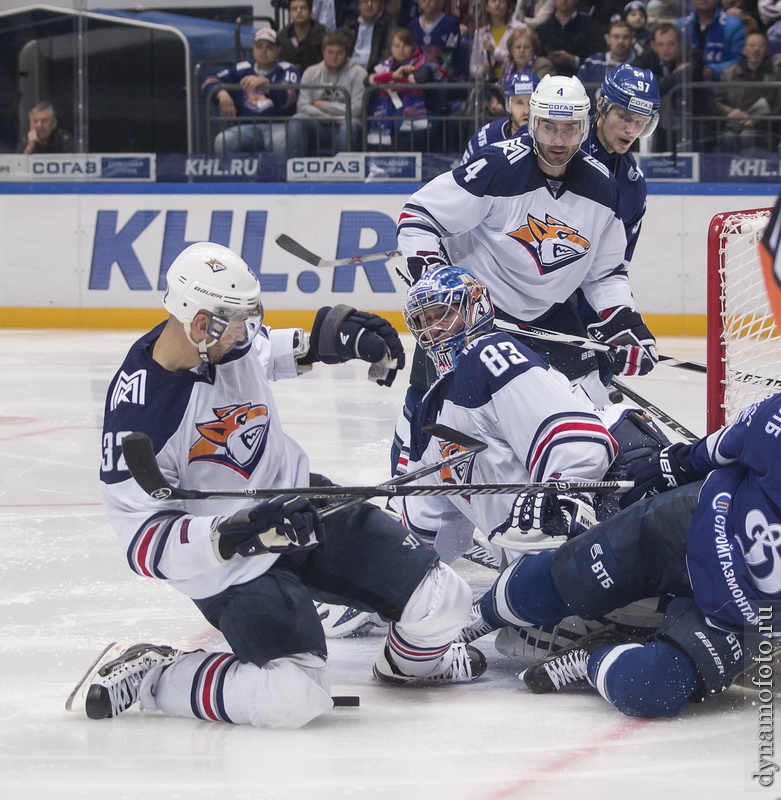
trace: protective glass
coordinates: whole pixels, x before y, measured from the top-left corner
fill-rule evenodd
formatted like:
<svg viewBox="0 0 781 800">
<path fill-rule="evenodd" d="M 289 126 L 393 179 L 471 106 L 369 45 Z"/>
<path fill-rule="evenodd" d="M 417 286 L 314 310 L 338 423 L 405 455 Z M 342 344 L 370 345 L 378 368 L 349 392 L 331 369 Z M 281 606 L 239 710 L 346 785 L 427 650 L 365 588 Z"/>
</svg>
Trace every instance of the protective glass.
<svg viewBox="0 0 781 800">
<path fill-rule="evenodd" d="M 615 104 L 610 104 L 604 115 L 605 122 L 610 125 L 618 131 L 622 131 L 636 138 L 645 138 L 651 135 L 657 127 L 659 117 L 658 112 L 649 116 L 634 113 Z"/>
<path fill-rule="evenodd" d="M 579 147 L 585 135 L 587 120 L 557 120 L 538 116 L 533 133 L 534 138 L 539 144 L 563 147 Z"/>
<path fill-rule="evenodd" d="M 212 313 L 207 330 L 208 335 L 212 338 L 220 341 L 224 344 L 229 344 L 231 348 L 247 345 L 253 340 L 262 327 L 264 312 L 262 304 L 258 303 L 255 309 L 238 311 L 221 311 Z"/>
</svg>

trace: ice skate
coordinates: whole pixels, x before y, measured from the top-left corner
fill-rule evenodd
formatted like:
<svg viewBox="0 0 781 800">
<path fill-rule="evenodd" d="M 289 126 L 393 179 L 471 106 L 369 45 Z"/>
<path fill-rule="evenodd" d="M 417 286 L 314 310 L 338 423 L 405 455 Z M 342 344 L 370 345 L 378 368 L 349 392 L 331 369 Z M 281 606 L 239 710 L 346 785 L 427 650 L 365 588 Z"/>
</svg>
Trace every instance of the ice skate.
<svg viewBox="0 0 781 800">
<path fill-rule="evenodd" d="M 74 689 L 66 703 L 66 709 L 70 711 L 84 710 L 90 719 L 103 719 L 117 716 L 137 702 L 141 683 L 145 675 L 154 667 L 173 663 L 182 652 L 164 645 L 138 644 L 129 646 L 115 642 L 108 646 L 98 657 Z"/>
<path fill-rule="evenodd" d="M 469 619 L 454 641 L 467 644 L 496 630 L 494 626 L 483 618 L 480 606 L 480 597 L 474 601 L 472 605 Z"/>
<path fill-rule="evenodd" d="M 602 647 L 627 643 L 638 639 L 611 629 L 597 631 L 582 638 L 568 647 L 562 649 L 543 658 L 520 673 L 519 677 L 532 693 L 540 694 L 555 692 L 566 686 L 587 680 L 587 665 L 589 657 Z"/>
<path fill-rule="evenodd" d="M 456 642 L 451 646 L 452 661 L 440 671 L 424 676 L 413 676 L 404 673 L 397 667 L 387 642 L 373 668 L 374 677 L 380 682 L 397 685 L 415 686 L 442 685 L 452 683 L 465 683 L 473 680 L 484 674 L 487 669 L 487 662 L 484 655 L 478 649 L 464 643 Z"/>
<path fill-rule="evenodd" d="M 375 628 L 386 626 L 377 613 L 361 611 L 352 607 L 319 602 L 315 602 L 315 606 L 321 621 L 326 637 L 331 638 L 359 637 L 367 635 Z"/>
</svg>

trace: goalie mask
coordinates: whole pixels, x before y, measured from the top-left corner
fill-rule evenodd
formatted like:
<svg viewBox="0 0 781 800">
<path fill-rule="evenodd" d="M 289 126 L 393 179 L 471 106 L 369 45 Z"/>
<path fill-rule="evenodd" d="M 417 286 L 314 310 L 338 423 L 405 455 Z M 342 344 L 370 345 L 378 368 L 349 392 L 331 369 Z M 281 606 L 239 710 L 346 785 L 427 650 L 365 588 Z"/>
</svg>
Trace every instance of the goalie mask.
<svg viewBox="0 0 781 800">
<path fill-rule="evenodd" d="M 440 266 L 426 272 L 408 291 L 408 297 L 403 313 L 406 324 L 420 346 L 435 363 L 438 375 L 442 376 L 455 368 L 460 353 L 474 338 L 491 330 L 494 319 L 494 311 L 488 290 L 463 268 L 451 266 Z"/>
<path fill-rule="evenodd" d="M 629 113 L 625 115 L 627 124 L 634 124 L 638 131 L 636 135 L 640 138 L 649 137 L 657 127 L 661 100 L 657 81 L 651 70 L 638 68 L 626 63 L 619 65 L 611 74 L 607 74 L 601 86 L 598 102 L 599 114 L 605 117 L 613 105 Z"/>
<path fill-rule="evenodd" d="M 227 247 L 209 242 L 199 242 L 189 246 L 173 261 L 166 275 L 168 287 L 163 299 L 163 304 L 167 311 L 182 323 L 188 340 L 197 347 L 202 361 L 208 362 L 208 349 L 221 339 L 232 341 L 234 347 L 244 345 L 253 339 L 262 325 L 263 315 L 259 282 L 244 260 Z M 191 322 L 200 311 L 211 314 L 207 330 L 208 338 L 198 344 L 192 338 Z"/>
<path fill-rule="evenodd" d="M 531 96 L 528 126 L 528 131 L 534 142 L 534 153 L 550 166 L 561 167 L 571 160 L 588 134 L 590 102 L 582 83 L 575 77 L 545 75 Z M 552 164 L 545 155 L 552 147 L 568 149 L 568 157 L 561 163 Z"/>
</svg>

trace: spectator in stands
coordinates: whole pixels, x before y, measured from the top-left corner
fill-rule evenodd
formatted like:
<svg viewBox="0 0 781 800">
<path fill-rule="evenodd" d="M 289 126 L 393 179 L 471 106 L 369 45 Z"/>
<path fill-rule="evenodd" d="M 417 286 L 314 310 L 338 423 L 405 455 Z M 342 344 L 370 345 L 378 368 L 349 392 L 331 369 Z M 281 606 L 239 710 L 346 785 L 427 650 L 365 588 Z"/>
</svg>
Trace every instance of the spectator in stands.
<svg viewBox="0 0 781 800">
<path fill-rule="evenodd" d="M 758 0 L 757 7 L 760 20 L 765 27 L 769 29 L 772 25 L 781 20 L 781 0 Z"/>
<path fill-rule="evenodd" d="M 718 137 L 719 147 L 726 152 L 744 152 L 758 150 L 768 151 L 773 147 L 772 122 L 766 117 L 781 114 L 781 95 L 777 87 L 766 86 L 767 83 L 781 80 L 778 69 L 773 65 L 769 56 L 768 38 L 764 32 L 756 31 L 747 35 L 742 58 L 736 63 L 725 68 L 715 95 L 714 104 L 718 113 L 727 117 L 726 124 L 722 126 Z M 756 82 L 757 87 L 736 86 L 731 82 Z"/>
<path fill-rule="evenodd" d="M 393 91 L 383 91 L 375 93 L 369 103 L 369 129 L 367 140 L 369 145 L 393 146 L 393 149 L 409 150 L 420 149 L 420 139 L 424 139 L 429 125 L 428 112 L 424 92 L 419 89 L 402 89 L 394 86 Z M 430 83 L 433 79 L 431 66 L 426 63 L 424 55 L 415 42 L 408 28 L 398 28 L 393 31 L 390 41 L 391 57 L 375 66 L 373 73 L 366 79 L 369 86 L 387 84 L 406 84 L 410 85 Z"/>
<path fill-rule="evenodd" d="M 665 21 L 659 23 L 654 32 L 649 51 L 640 56 L 635 65 L 640 68 L 650 69 L 658 80 L 661 99 L 660 120 L 656 133 L 656 150 L 672 150 L 674 145 L 674 129 L 681 119 L 684 101 L 695 115 L 707 115 L 711 110 L 709 92 L 701 87 L 692 89 L 686 93 L 675 87 L 694 82 L 702 82 L 704 65 L 701 52 L 690 50 L 688 57 L 685 61 L 682 54 L 682 29 L 673 22 Z"/>
<path fill-rule="evenodd" d="M 460 22 L 456 16 L 444 13 L 442 9 L 443 0 L 417 0 L 422 13 L 410 22 L 408 26 L 416 43 L 422 50 L 426 60 L 434 70 L 434 79 L 440 81 L 449 81 L 465 77 L 458 72 L 458 66 L 454 61 L 460 39 Z"/>
<path fill-rule="evenodd" d="M 705 64 L 703 73 L 705 80 L 719 80 L 722 70 L 726 67 L 737 62 L 742 56 L 746 35 L 744 26 L 739 19 L 723 11 L 719 6 L 719 0 L 693 0 L 695 10 L 688 16 L 677 21 L 684 31 L 684 39 L 693 49 L 701 52 Z"/>
<path fill-rule="evenodd" d="M 370 73 L 374 71 L 375 66 L 388 57 L 390 53 L 390 38 L 392 31 L 395 26 L 390 16 L 384 13 L 385 9 L 384 0 L 359 0 L 359 15 L 349 20 L 342 29 L 347 35 L 350 41 L 352 60 Z"/>
<path fill-rule="evenodd" d="M 349 21 L 356 18 L 359 14 L 358 4 L 358 0 L 334 0 L 336 22 L 336 26 L 335 30 L 342 30 Z M 396 2 L 396 0 L 391 0 L 391 2 Z"/>
<path fill-rule="evenodd" d="M 632 28 L 634 35 L 634 50 L 637 57 L 649 48 L 652 35 L 651 31 L 647 28 L 648 18 L 646 3 L 641 0 L 631 0 L 624 8 L 622 12 L 622 17 Z"/>
<path fill-rule="evenodd" d="M 507 43 L 510 35 L 516 30 L 525 27 L 523 23 L 511 18 L 511 9 L 508 0 L 486 0 L 480 21 L 473 40 L 470 62 L 470 77 L 496 82 L 501 76 L 502 71 L 509 58 Z"/>
<path fill-rule="evenodd" d="M 771 55 L 775 56 L 781 53 L 781 0 L 759 0 L 758 5 L 758 10 L 760 21 L 765 28 L 768 36 Z"/>
<path fill-rule="evenodd" d="M 551 17 L 554 11 L 553 0 L 518 0 L 515 8 L 514 19 L 521 21 L 533 29 L 537 29 L 540 25 Z"/>
<path fill-rule="evenodd" d="M 312 12 L 312 0 L 291 0 L 289 6 L 290 24 L 278 32 L 278 42 L 281 47 L 280 59 L 291 63 L 297 67 L 302 74 L 309 66 L 319 62 L 322 58 L 322 39 L 328 31 L 321 23 L 313 19 Z"/>
<path fill-rule="evenodd" d="M 215 153 L 269 151 L 284 152 L 286 148 L 285 135 L 286 122 L 258 123 L 263 118 L 291 116 L 295 110 L 296 92 L 291 88 L 272 89 L 273 84 L 298 84 L 301 74 L 292 64 L 278 60 L 281 52 L 274 29 L 262 28 L 255 32 L 253 48 L 254 65 L 244 60 L 205 79 L 201 91 L 205 96 L 211 95 L 219 110 L 220 118 L 242 118 L 248 120 L 221 131 L 214 140 Z M 223 86 L 236 88 L 214 88 Z"/>
<path fill-rule="evenodd" d="M 336 4 L 335 0 L 313 0 L 313 18 L 322 24 L 330 33 L 337 29 L 337 25 Z"/>
<path fill-rule="evenodd" d="M 622 13 L 627 0 L 588 0 L 579 4 L 579 8 L 589 15 L 592 20 L 596 22 L 601 32 L 606 33 L 610 22 L 623 18 Z"/>
<path fill-rule="evenodd" d="M 745 0 L 721 0 L 722 7 L 726 13 L 736 17 L 741 21 L 747 34 L 756 31 L 760 29 L 758 20 L 746 11 L 746 4 Z"/>
<path fill-rule="evenodd" d="M 358 144 L 362 129 L 360 121 L 367 74 L 366 70 L 349 58 L 349 40 L 342 31 L 327 34 L 323 41 L 323 60 L 307 69 L 302 76 L 296 114 L 290 122 L 289 135 L 289 153 L 293 156 L 311 156 L 326 155 L 351 150 Z M 347 102 L 342 88 L 349 99 L 350 125 L 347 121 Z"/>
<path fill-rule="evenodd" d="M 648 26 L 653 31 L 660 22 L 674 21 L 687 11 L 686 7 L 680 8 L 677 0 L 647 0 L 646 7 L 648 18 Z"/>
<path fill-rule="evenodd" d="M 584 85 L 593 107 L 597 90 L 607 74 L 623 63 L 631 63 L 634 59 L 634 30 L 625 20 L 618 20 L 611 23 L 605 36 L 605 41 L 609 50 L 587 57 L 578 70 L 577 76 Z"/>
<path fill-rule="evenodd" d="M 50 102 L 44 101 L 37 104 L 28 112 L 29 127 L 27 133 L 19 143 L 18 152 L 23 154 L 68 153 L 74 152 L 74 143 L 71 133 L 59 127 L 55 110 Z"/>
<path fill-rule="evenodd" d="M 537 28 L 537 32 L 547 56 L 553 64 L 558 75 L 574 76 L 580 66 L 588 56 L 600 51 L 604 41 L 599 26 L 587 15 L 577 10 L 578 0 L 553 0 L 554 14 Z"/>
<path fill-rule="evenodd" d="M 520 72 L 532 72 L 540 79 L 546 75 L 555 73 L 551 61 L 542 55 L 542 46 L 536 32 L 532 28 L 524 27 L 513 31 L 508 39 L 508 47 L 509 59 L 503 70 L 502 85 L 506 82 L 510 75 Z"/>
</svg>

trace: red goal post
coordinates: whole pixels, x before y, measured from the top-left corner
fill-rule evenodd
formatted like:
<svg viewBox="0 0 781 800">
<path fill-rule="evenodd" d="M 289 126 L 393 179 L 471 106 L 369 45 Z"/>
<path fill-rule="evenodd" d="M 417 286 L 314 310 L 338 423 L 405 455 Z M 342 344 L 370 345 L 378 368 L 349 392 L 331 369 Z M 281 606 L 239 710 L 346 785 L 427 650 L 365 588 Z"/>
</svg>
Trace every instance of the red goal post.
<svg viewBox="0 0 781 800">
<path fill-rule="evenodd" d="M 711 221 L 708 234 L 707 256 L 707 427 L 709 432 L 733 421 L 741 409 L 781 389 L 781 340 L 776 329 L 767 297 L 758 248 L 759 241 L 771 214 L 770 207 L 717 214 Z"/>
</svg>

